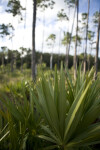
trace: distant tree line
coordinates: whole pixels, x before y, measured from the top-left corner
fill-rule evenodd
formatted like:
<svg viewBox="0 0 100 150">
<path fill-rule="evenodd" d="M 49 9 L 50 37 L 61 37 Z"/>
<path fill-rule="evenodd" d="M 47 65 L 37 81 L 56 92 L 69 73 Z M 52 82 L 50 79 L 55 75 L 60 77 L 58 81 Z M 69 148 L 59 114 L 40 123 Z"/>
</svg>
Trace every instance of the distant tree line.
<svg viewBox="0 0 100 150">
<path fill-rule="evenodd" d="M 21 48 L 19 48 L 23 51 L 20 52 L 16 50 L 12 50 L 14 51 L 8 49 L 8 51 L 0 51 L 0 67 L 10 66 L 9 67 L 9 68 L 12 72 L 12 67 L 14 71 L 14 69 L 18 69 L 20 68 L 22 72 L 24 68 L 31 68 L 31 49 Z M 42 63 L 45 63 L 46 65 L 46 67 L 50 68 L 50 59 L 51 55 L 50 53 L 46 53 L 36 52 L 36 64 L 41 64 L 41 54 L 42 56 Z M 53 69 L 56 63 L 59 69 L 60 68 L 60 64 L 62 60 L 64 63 L 66 59 L 66 55 L 62 54 L 61 55 L 55 54 L 53 54 L 53 61 L 52 63 Z M 89 69 L 87 66 L 87 70 L 89 70 L 94 64 L 94 57 L 91 55 L 89 55 L 89 62 L 86 63 L 89 63 Z M 84 55 L 83 53 L 79 55 L 78 54 L 77 59 L 78 65 L 84 62 Z M 73 56 L 71 55 L 69 55 L 69 62 L 68 67 L 69 69 L 73 67 Z M 98 68 L 100 68 L 100 60 L 99 58 Z M 3 47 L 2 47 L 2 49 L 7 49 Z"/>
</svg>

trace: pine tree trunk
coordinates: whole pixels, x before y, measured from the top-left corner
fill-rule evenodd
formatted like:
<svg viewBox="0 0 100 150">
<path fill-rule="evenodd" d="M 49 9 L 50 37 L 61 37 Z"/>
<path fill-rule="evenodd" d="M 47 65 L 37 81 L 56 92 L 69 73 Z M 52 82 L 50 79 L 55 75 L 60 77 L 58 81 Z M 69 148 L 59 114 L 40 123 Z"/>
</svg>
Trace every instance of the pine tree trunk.
<svg viewBox="0 0 100 150">
<path fill-rule="evenodd" d="M 98 65 L 98 59 L 99 45 L 99 39 L 100 25 L 100 11 L 99 13 L 99 17 L 98 24 L 97 35 L 96 48 L 95 62 L 95 79 L 97 79 Z"/>
<path fill-rule="evenodd" d="M 90 69 L 90 55 L 88 55 L 88 72 Z"/>
<path fill-rule="evenodd" d="M 44 46 L 44 41 L 45 29 L 45 9 L 44 7 L 44 11 L 43 22 L 43 32 L 42 45 L 42 52 L 40 58 L 41 62 L 40 62 L 42 66 L 42 61 L 43 57 L 42 54 L 43 56 Z M 44 4 L 45 2 L 45 0 L 44 0 Z"/>
<path fill-rule="evenodd" d="M 79 4 L 79 0 L 77 0 L 76 4 L 77 8 L 77 23 L 76 36 L 75 44 L 75 48 L 74 61 L 74 79 L 76 79 L 77 73 L 77 44 L 78 30 L 78 18 Z"/>
<path fill-rule="evenodd" d="M 87 59 L 87 42 L 88 30 L 88 26 L 89 14 L 90 2 L 90 0 L 88 0 L 88 8 L 87 19 L 86 32 L 86 43 L 85 47 L 84 60 L 84 73 L 86 73 L 86 69 Z"/>
<path fill-rule="evenodd" d="M 21 58 L 21 72 L 23 72 L 23 58 Z"/>
<path fill-rule="evenodd" d="M 53 63 L 53 54 L 51 54 L 50 59 L 50 68 L 52 71 Z"/>
<path fill-rule="evenodd" d="M 13 59 L 14 70 L 16 70 L 17 66 L 16 62 L 17 56 L 18 55 L 14 54 Z"/>
<path fill-rule="evenodd" d="M 68 69 L 69 61 L 69 53 L 68 44 L 66 47 L 66 66 Z"/>
<path fill-rule="evenodd" d="M 4 54 L 2 54 L 2 68 L 3 66 L 2 70 L 4 73 Z"/>
<path fill-rule="evenodd" d="M 2 56 L 2 65 L 4 68 L 4 53 Z"/>
<path fill-rule="evenodd" d="M 14 64 L 14 60 L 13 51 L 12 53 L 11 56 L 12 54 L 11 59 L 11 72 L 15 71 L 14 70 L 13 66 Z"/>
<path fill-rule="evenodd" d="M 73 20 L 71 32 L 69 43 L 69 47 L 68 50 L 70 53 L 70 48 L 71 44 L 72 36 L 74 25 L 75 19 L 76 7 L 78 6 L 75 5 L 74 15 Z"/>
<path fill-rule="evenodd" d="M 35 80 L 36 76 L 35 71 L 35 65 L 36 61 L 35 58 L 36 60 L 35 47 L 35 33 L 36 19 L 36 10 L 37 0 L 33 0 L 34 4 L 33 2 L 33 19 L 32 32 L 32 56 L 31 60 L 32 74 L 32 80 Z"/>
</svg>

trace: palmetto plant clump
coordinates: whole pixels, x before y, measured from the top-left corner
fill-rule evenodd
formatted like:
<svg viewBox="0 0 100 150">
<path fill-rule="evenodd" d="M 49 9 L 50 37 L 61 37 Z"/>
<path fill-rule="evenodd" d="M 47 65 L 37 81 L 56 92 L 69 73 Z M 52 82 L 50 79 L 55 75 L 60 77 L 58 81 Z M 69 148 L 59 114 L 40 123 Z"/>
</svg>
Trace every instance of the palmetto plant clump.
<svg viewBox="0 0 100 150">
<path fill-rule="evenodd" d="M 87 150 L 85 149 L 90 149 L 89 146 L 95 144 L 100 143 L 100 122 L 96 123 L 96 119 L 100 116 L 100 81 L 98 78 L 95 82 L 93 79 L 94 72 L 93 69 L 86 75 L 83 74 L 80 68 L 78 72 L 76 81 L 72 80 L 67 70 L 67 77 L 66 77 L 62 66 L 64 65 L 61 65 L 60 75 L 60 79 L 58 79 L 57 70 L 55 70 L 55 74 L 54 85 L 51 84 L 51 82 L 42 77 L 42 81 L 40 83 L 37 87 L 37 92 L 38 96 L 33 96 L 35 102 L 38 110 L 43 119 L 43 123 L 41 126 L 44 131 L 44 134 L 40 135 L 37 136 L 52 143 L 53 144 L 46 148 L 49 149 L 53 149 L 58 148 L 56 149 L 71 150 L 75 149 L 79 150 L 81 148 Z"/>
<path fill-rule="evenodd" d="M 8 96 L 3 93 L 0 92 L 0 104 L 3 104 L 1 105 L 0 106 L 0 150 L 8 150 L 6 149 L 13 150 L 25 150 L 25 149 L 29 150 L 33 148 L 33 150 L 37 149 L 37 145 L 41 143 L 41 141 L 38 142 L 38 140 L 35 136 L 39 131 L 38 127 L 39 125 L 39 121 L 38 117 L 40 117 L 34 111 L 34 106 L 31 94 L 31 85 L 29 86 L 28 82 L 26 83 L 23 82 L 19 85 L 20 84 L 10 87 L 10 91 Z M 35 115 L 33 114 L 35 113 Z"/>
</svg>

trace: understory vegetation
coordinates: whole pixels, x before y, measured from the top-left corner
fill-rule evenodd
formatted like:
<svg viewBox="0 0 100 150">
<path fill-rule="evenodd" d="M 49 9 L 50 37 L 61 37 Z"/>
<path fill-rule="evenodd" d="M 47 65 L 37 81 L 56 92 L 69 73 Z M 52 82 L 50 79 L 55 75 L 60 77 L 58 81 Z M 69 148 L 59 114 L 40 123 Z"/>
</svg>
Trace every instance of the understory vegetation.
<svg viewBox="0 0 100 150">
<path fill-rule="evenodd" d="M 21 73 L 17 72 L 14 74 L 8 74 L 14 82 L 9 82 L 4 84 L 0 90 L 0 149 L 3 150 L 44 150 L 48 149 L 59 150 L 99 150 L 100 136 L 100 82 L 99 73 L 97 80 L 94 80 L 94 67 L 85 75 L 82 70 L 82 66 L 79 67 L 77 74 L 77 78 L 78 79 L 74 80 L 71 74 L 71 70 L 69 71 L 63 68 L 63 63 L 59 71 L 57 71 L 57 67 L 55 67 L 55 71 L 45 70 L 43 74 L 42 71 L 39 71 L 40 68 L 38 66 L 38 71 L 37 78 L 35 82 L 29 81 L 30 74 L 29 70 L 26 71 L 26 75 L 23 71 L 24 77 L 19 80 L 17 78 L 19 75 L 22 76 Z M 8 78 L 3 76 L 2 78 Z"/>
</svg>

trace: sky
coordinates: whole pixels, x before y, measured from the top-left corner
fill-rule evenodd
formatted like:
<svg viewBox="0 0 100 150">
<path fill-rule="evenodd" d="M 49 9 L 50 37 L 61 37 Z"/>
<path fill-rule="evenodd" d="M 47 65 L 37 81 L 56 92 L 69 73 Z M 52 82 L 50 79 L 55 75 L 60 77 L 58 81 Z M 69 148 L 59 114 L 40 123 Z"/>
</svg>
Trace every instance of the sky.
<svg viewBox="0 0 100 150">
<path fill-rule="evenodd" d="M 48 47 L 46 39 L 47 39 L 49 35 L 53 33 L 54 34 L 56 35 L 56 38 L 53 50 L 53 53 L 65 54 L 66 52 L 66 47 L 64 47 L 61 43 L 61 38 L 62 40 L 64 35 L 63 32 L 71 31 L 73 21 L 74 9 L 71 9 L 69 14 L 69 11 L 67 6 L 64 2 L 64 0 L 55 0 L 54 10 L 53 8 L 52 10 L 49 8 L 44 11 L 44 12 L 39 8 L 37 9 L 37 13 L 36 32 L 36 50 L 42 52 L 52 52 L 52 48 Z M 11 23 L 14 27 L 15 28 L 14 33 L 14 35 L 12 41 L 8 39 L 10 38 L 8 37 L 2 39 L 0 36 L 0 47 L 5 46 L 6 46 L 10 49 L 19 50 L 20 47 L 31 48 L 32 46 L 32 18 L 33 8 L 33 4 L 32 0 L 19 0 L 21 1 L 21 5 L 26 8 L 26 12 L 22 12 L 23 14 L 23 18 L 25 18 L 25 13 L 26 15 L 26 22 L 25 24 L 25 19 L 22 21 L 21 22 L 19 16 L 15 17 L 11 16 L 13 15 L 6 12 L 8 0 L 0 0 L 0 24 L 4 23 L 5 24 Z M 100 0 L 90 0 L 90 10 L 89 25 L 89 29 L 95 31 L 95 39 L 94 39 L 96 42 L 96 33 L 97 29 L 93 26 L 92 19 L 93 13 L 99 10 L 100 6 Z M 79 0 L 79 20 L 81 20 L 81 14 L 85 12 L 87 12 L 88 6 L 88 0 Z M 61 9 L 65 9 L 64 10 L 68 16 L 70 15 L 70 21 L 57 21 L 57 14 Z M 77 52 L 78 54 L 83 52 L 84 50 L 84 42 L 81 44 L 83 45 L 81 48 L 79 47 Z M 74 55 L 74 52 L 75 46 L 73 42 L 70 52 L 71 55 Z M 75 35 L 76 31 L 76 15 L 75 18 L 75 22 L 74 26 L 73 35 Z M 90 48 L 89 43 L 88 41 L 88 52 L 90 52 Z M 95 55 L 95 50 L 94 49 L 91 53 Z M 43 19 L 45 15 L 45 23 L 44 23 Z M 79 24 L 80 27 L 83 27 L 81 26 L 83 25 Z M 44 37 L 43 39 L 43 35 L 44 33 Z M 80 36 L 84 36 L 84 33 L 83 35 Z"/>
</svg>

